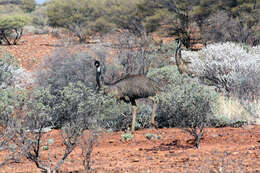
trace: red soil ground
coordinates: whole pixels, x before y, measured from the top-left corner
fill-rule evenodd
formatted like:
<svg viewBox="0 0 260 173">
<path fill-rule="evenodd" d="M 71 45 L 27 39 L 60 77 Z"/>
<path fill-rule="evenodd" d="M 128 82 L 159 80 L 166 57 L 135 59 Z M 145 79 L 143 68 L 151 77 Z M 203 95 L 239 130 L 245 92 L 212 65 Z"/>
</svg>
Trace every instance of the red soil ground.
<svg viewBox="0 0 260 173">
<path fill-rule="evenodd" d="M 91 164 L 92 172 L 116 173 L 125 172 L 152 173 L 193 172 L 239 172 L 243 173 L 248 172 L 253 173 L 260 172 L 260 126 L 247 126 L 239 128 L 214 128 L 206 129 L 204 137 L 201 142 L 201 146 L 199 150 L 193 147 L 193 138 L 185 132 L 179 129 L 169 129 L 149 130 L 151 129 L 136 131 L 132 140 L 124 142 L 120 139 L 123 132 L 107 132 L 100 135 L 92 153 L 92 160 Z M 54 130 L 45 135 L 45 137 L 54 139 L 54 144 L 50 145 L 49 149 L 42 152 L 43 160 L 48 160 L 48 151 L 53 162 L 62 157 L 64 147 L 58 130 Z M 81 156 L 81 150 L 78 146 L 70 155 L 61 168 L 60 172 L 83 172 Z M 31 173 L 32 172 L 41 172 L 34 164 L 25 159 L 18 163 L 10 163 L 0 168 L 0 172 L 16 173 L 21 172 Z M 161 135 L 162 139 L 152 140 L 148 140 L 144 135 L 150 133 Z M 1 152 L 0 158 L 4 158 L 6 153 Z"/>
<path fill-rule="evenodd" d="M 22 67 L 29 71 L 33 71 L 37 66 L 37 65 L 41 63 L 44 57 L 48 55 L 57 47 L 53 46 L 59 41 L 57 38 L 53 37 L 49 34 L 44 34 L 40 35 L 26 35 L 21 38 L 17 45 L 13 45 L 9 46 L 5 45 L 0 46 L 0 47 L 14 55 L 17 59 L 18 58 Z"/>
<path fill-rule="evenodd" d="M 135 132 L 133 140 L 124 142 L 120 139 L 123 132 L 104 133 L 100 135 L 98 142 L 95 146 L 92 155 L 92 163 L 91 161 L 92 172 L 117 173 L 125 172 L 148 173 L 148 172 L 157 173 L 190 172 L 242 172 L 240 173 L 248 172 L 253 173 L 260 172 L 260 126 L 247 126 L 239 128 L 214 128 L 206 129 L 205 135 L 201 142 L 201 147 L 199 150 L 193 147 L 193 138 L 185 132 L 179 129 L 142 130 Z M 43 58 L 55 49 L 52 45 L 58 42 L 58 40 L 49 35 L 29 35 L 24 37 L 18 46 L 0 46 L 21 59 L 21 65 L 27 70 L 32 71 L 41 63 Z M 48 152 L 54 163 L 62 156 L 64 147 L 62 143 L 62 139 L 56 129 L 44 135 L 48 138 L 54 139 L 54 144 L 50 145 L 49 149 L 42 152 L 44 160 L 48 160 Z M 19 163 L 9 163 L 0 168 L 1 173 L 19 173 L 23 172 L 28 173 L 41 172 L 33 163 L 23 158 Z M 83 172 L 80 148 L 76 148 L 62 166 L 60 172 Z M 153 133 L 161 136 L 163 138 L 156 140 L 149 140 L 144 137 L 148 133 Z M 0 152 L 0 161 L 6 157 L 7 152 Z"/>
</svg>

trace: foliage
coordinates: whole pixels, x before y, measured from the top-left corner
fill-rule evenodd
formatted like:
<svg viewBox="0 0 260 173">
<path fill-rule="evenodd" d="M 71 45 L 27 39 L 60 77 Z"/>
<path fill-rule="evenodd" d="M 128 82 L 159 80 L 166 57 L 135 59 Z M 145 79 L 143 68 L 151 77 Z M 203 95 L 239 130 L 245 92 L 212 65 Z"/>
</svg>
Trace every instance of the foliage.
<svg viewBox="0 0 260 173">
<path fill-rule="evenodd" d="M 25 11 L 26 12 L 30 13 L 35 10 L 36 6 L 36 4 L 35 0 L 23 0 L 23 6 L 22 7 Z"/>
<path fill-rule="evenodd" d="M 259 29 L 257 29 L 259 25 L 259 10 L 260 6 L 259 1 L 242 1 L 230 0 L 226 1 L 208 0 L 197 1 L 179 0 L 174 1 L 170 0 L 162 1 L 157 0 L 153 1 L 145 0 L 137 4 L 138 10 L 138 15 L 144 19 L 142 21 L 146 28 L 147 32 L 159 30 L 163 27 L 163 31 L 167 35 L 172 35 L 180 37 L 186 48 L 190 48 L 193 42 L 201 38 L 194 38 L 194 24 L 199 27 L 205 41 L 215 41 L 215 39 L 221 39 L 222 42 L 230 36 L 236 38 L 229 38 L 229 41 L 245 42 L 245 37 L 247 43 L 253 44 L 255 45 L 259 43 Z M 223 20 L 219 17 L 219 13 L 223 13 L 229 16 Z M 220 38 L 218 36 L 219 32 L 222 34 Z M 215 37 L 212 40 L 211 34 Z M 223 24 L 219 24 L 220 20 Z M 224 33 L 227 32 L 227 35 Z"/>
<path fill-rule="evenodd" d="M 213 86 L 230 98 L 235 97 L 239 102 L 236 109 L 236 115 L 240 115 L 247 117 L 250 119 L 259 117 L 258 110 L 258 102 L 260 94 L 260 90 L 259 87 L 260 83 L 259 72 L 260 66 L 259 59 L 259 55 L 257 47 L 251 47 L 247 45 L 229 42 L 225 43 L 218 43 L 209 45 L 201 50 L 197 52 L 185 51 L 182 52 L 182 57 L 190 59 L 192 63 L 191 68 L 195 75 L 195 76 L 199 77 L 204 84 Z M 230 104 L 225 103 L 225 107 Z M 241 113 L 238 114 L 238 109 Z"/>
<path fill-rule="evenodd" d="M 161 136 L 159 135 L 154 134 L 150 133 L 146 133 L 145 136 L 147 139 L 152 140 L 156 140 L 161 139 Z"/>
<path fill-rule="evenodd" d="M 60 0 L 56 0 L 49 4 L 47 11 L 49 24 L 54 27 L 60 27 L 65 28 L 73 33 L 78 38 L 80 42 L 85 42 L 88 37 L 92 35 L 96 32 L 101 32 L 103 31 L 98 29 L 105 29 L 105 27 L 100 27 L 101 18 L 102 14 L 98 13 L 101 11 L 98 11 L 95 7 L 95 2 L 88 0 L 66 0 L 64 1 Z"/>
<path fill-rule="evenodd" d="M 8 45 L 15 44 L 13 45 L 17 44 L 17 43 L 22 36 L 23 32 L 23 27 L 31 22 L 31 18 L 29 16 L 25 15 L 18 15 L 14 14 L 12 15 L 1 15 L 0 18 L 0 34 L 2 41 L 6 42 Z M 12 42 L 10 41 L 13 40 Z"/>
<path fill-rule="evenodd" d="M 173 42 L 166 43 L 160 42 L 159 44 L 157 43 L 150 44 L 147 53 L 150 60 L 151 61 L 150 66 L 154 68 L 160 68 L 167 65 L 171 64 L 173 60 L 175 63 L 175 59 L 174 56 L 177 46 L 176 42 L 175 41 Z"/>
<path fill-rule="evenodd" d="M 99 106 L 102 102 L 97 98 L 96 100 L 95 92 L 91 88 L 87 87 L 81 82 L 75 83 L 70 83 L 62 89 L 58 90 L 54 93 L 51 92 L 50 88 L 40 88 L 34 91 L 37 93 L 36 98 L 32 97 L 28 102 L 28 114 L 42 114 L 42 116 L 48 119 L 45 126 L 48 125 L 52 125 L 55 127 L 61 127 L 75 119 L 79 119 L 85 124 L 81 127 L 88 128 L 92 128 L 91 125 L 93 122 L 97 122 L 97 115 L 99 112 Z M 37 100 L 37 103 L 34 102 Z"/>
<path fill-rule="evenodd" d="M 50 85 L 51 93 L 55 93 L 56 91 L 61 90 L 70 83 L 76 83 L 79 81 L 83 83 L 87 86 L 91 87 L 95 86 L 95 70 L 93 66 L 93 61 L 94 61 L 90 55 L 85 53 L 79 53 L 71 54 L 68 48 L 61 48 L 53 52 L 50 56 L 46 58 L 41 67 L 36 71 L 37 79 L 37 83 L 41 86 L 48 87 Z"/>
<path fill-rule="evenodd" d="M 146 74 L 152 61 L 153 60 L 150 56 L 151 53 L 157 50 L 151 49 L 150 50 L 150 46 L 153 42 L 152 38 L 151 37 L 141 38 L 143 37 L 138 37 L 134 34 L 127 32 L 122 33 L 116 38 L 119 42 L 111 45 L 111 50 L 114 49 L 116 56 L 115 54 L 115 59 L 118 59 L 119 63 L 119 70 L 121 71 L 116 73 L 121 73 L 121 75 L 116 75 L 118 81 L 123 76 L 124 76 L 136 74 Z M 107 77 L 105 78 L 109 78 L 110 74 L 105 76 Z M 104 64 L 104 68 L 106 68 L 106 64 Z M 115 79 L 109 79 L 111 80 L 109 81 L 113 80 Z M 115 66 L 112 67 L 115 68 Z"/>
<path fill-rule="evenodd" d="M 0 127 L 1 127 L 5 128 L 8 124 L 10 120 L 11 119 L 13 114 L 15 113 L 16 109 L 19 105 L 19 100 L 20 98 L 18 94 L 17 93 L 18 91 L 12 88 L 9 87 L 5 89 L 0 88 Z M 0 133 L 2 133 L 1 131 Z"/>
<path fill-rule="evenodd" d="M 207 88 L 201 85 L 197 82 L 192 80 L 186 76 L 182 76 L 178 73 L 176 68 L 171 66 L 172 67 L 164 67 L 150 72 L 150 76 L 154 78 L 161 78 L 162 75 L 168 82 L 169 80 L 168 88 L 166 88 L 165 93 L 161 96 L 158 108 L 157 122 L 159 127 L 180 127 L 187 131 L 194 136 L 196 143 L 196 147 L 199 148 L 200 139 L 203 134 L 204 127 L 209 126 L 210 120 L 214 118 L 213 114 L 215 106 L 214 104 L 216 100 L 217 96 L 214 92 Z"/>
<path fill-rule="evenodd" d="M 19 113 L 21 111 L 24 104 L 24 100 L 26 99 L 26 95 L 24 91 L 20 89 L 15 88 L 14 81 L 16 77 L 16 70 L 19 69 L 14 57 L 4 52 L 0 58 L 0 116 L 0 149 L 9 151 L 8 155 L 4 161 L 0 163 L 0 166 L 10 161 L 17 161 L 21 159 L 23 155 L 20 151 L 12 152 L 16 147 L 14 143 L 10 143 L 15 137 L 17 135 L 15 131 L 16 129 L 14 126 L 19 123 L 15 118 Z"/>
<path fill-rule="evenodd" d="M 13 4 L 9 3 L 5 4 L 1 4 L 0 2 L 0 14 L 2 15 L 16 13 L 21 13 L 25 12 L 20 8 L 20 6 Z"/>
<path fill-rule="evenodd" d="M 142 129 L 149 128 L 151 125 L 152 106 L 151 105 L 147 105 L 147 103 L 141 103 L 141 101 L 138 105 L 136 119 L 136 123 L 135 128 L 138 129 Z"/>
<path fill-rule="evenodd" d="M 127 1 L 121 0 L 107 0 L 104 5 L 111 7 L 109 8 L 105 8 L 106 17 L 106 21 L 107 20 L 112 23 L 119 28 L 126 30 L 127 30 L 131 33 L 136 34 L 134 35 L 140 36 L 144 35 L 146 33 L 143 25 L 141 16 L 138 15 L 137 10 L 137 6 L 138 0 Z"/>
<path fill-rule="evenodd" d="M 8 87 L 13 87 L 19 89 L 23 89 L 29 87 L 33 82 L 33 78 L 30 72 L 24 70 L 23 68 L 19 66 L 17 61 L 15 57 L 14 56 L 10 54 L 0 50 L 0 51 L 2 55 L 0 58 L 0 88 L 2 88 L 4 89 Z"/>
<path fill-rule="evenodd" d="M 13 81 L 15 69 L 16 70 L 18 69 L 18 65 L 15 59 L 15 57 L 2 51 L 1 51 L 0 64 L 0 88 L 5 88 L 11 85 Z"/>
<path fill-rule="evenodd" d="M 40 114 L 30 114 L 32 115 L 27 117 L 29 118 L 25 118 L 23 125 L 17 127 L 16 136 L 13 140 L 17 147 L 17 149 L 21 150 L 23 154 L 29 161 L 34 162 L 37 167 L 42 170 L 49 173 L 53 172 L 57 172 L 69 155 L 75 148 L 78 144 L 78 141 L 82 133 L 83 129 L 83 122 L 79 119 L 75 119 L 63 126 L 60 132 L 63 140 L 63 145 L 65 146 L 64 153 L 61 158 L 60 157 L 56 163 L 52 163 L 52 158 L 49 156 L 48 160 L 42 160 L 42 151 L 47 149 L 50 153 L 52 147 L 49 141 L 50 139 L 43 136 L 45 123 L 49 121 L 47 116 Z"/>
<path fill-rule="evenodd" d="M 40 6 L 40 7 L 34 10 L 31 14 L 33 18 L 32 23 L 33 25 L 42 27 L 47 26 L 48 22 L 47 7 L 48 6 Z"/>
<path fill-rule="evenodd" d="M 256 14 L 246 14 L 234 17 L 223 11 L 221 11 L 210 15 L 205 21 L 204 19 L 204 24 L 202 28 L 202 35 L 207 42 L 225 42 L 229 41 L 242 43 L 247 44 L 255 45 L 259 44 L 260 40 L 259 33 L 260 35 L 259 24 L 259 20 Z"/>
<path fill-rule="evenodd" d="M 16 62 L 14 57 L 9 54 L 2 52 L 2 56 L 0 58 L 0 126 L 2 127 L 6 127 L 11 117 L 15 112 L 15 108 L 20 105 L 19 104 L 18 100 L 19 100 L 18 90 L 17 90 L 13 87 L 15 76 L 15 72 L 18 68 L 18 64 Z"/>
<path fill-rule="evenodd" d="M 127 132 L 122 134 L 121 137 L 121 139 L 124 143 L 124 141 L 128 141 L 133 139 L 134 135 L 130 134 L 132 133 L 128 131 Z"/>
<path fill-rule="evenodd" d="M 98 129 L 99 117 L 98 119 L 100 103 L 100 99 L 95 99 L 95 92 L 86 87 L 81 83 L 79 82 L 74 84 L 71 83 L 58 92 L 57 95 L 52 95 L 49 88 L 38 88 L 34 89 L 24 97 L 22 103 L 24 103 L 22 111 L 18 112 L 18 116 L 10 116 L 10 118 L 7 122 L 1 137 L 1 144 L 4 143 L 7 149 L 10 148 L 11 143 L 15 145 L 15 149 L 10 151 L 10 160 L 19 159 L 25 157 L 29 160 L 35 163 L 38 168 L 47 172 L 56 172 L 60 167 L 68 156 L 79 143 L 83 130 L 87 128 L 94 131 Z M 54 165 L 50 159 L 46 161 L 42 161 L 41 149 L 51 151 L 51 145 L 54 141 L 42 135 L 53 126 L 56 127 L 61 127 L 61 135 L 63 139 L 63 143 L 65 147 L 64 154 Z M 69 116 L 64 118 L 64 115 Z"/>
<path fill-rule="evenodd" d="M 232 96 L 230 97 L 220 96 L 217 101 L 219 109 L 214 112 L 216 119 L 211 123 L 213 127 L 222 127 L 227 126 L 236 127 L 241 126 L 247 124 L 258 124 L 259 122 L 260 114 L 259 112 L 260 108 L 260 104 L 259 100 L 249 101 L 244 101 L 246 100 L 241 101 L 239 98 Z"/>
<path fill-rule="evenodd" d="M 143 18 L 145 18 L 145 26 L 149 28 L 146 29 L 153 31 L 160 27 L 157 26 L 163 26 L 164 33 L 166 29 L 166 35 L 173 35 L 178 37 L 181 38 L 182 42 L 186 48 L 190 48 L 191 46 L 191 30 L 190 26 L 194 21 L 194 19 L 192 15 L 192 7 L 200 3 L 198 1 L 178 0 L 174 1 L 170 0 L 162 1 L 157 0 L 152 2 L 152 4 L 149 0 L 145 0 L 138 4 L 138 5 L 140 12 L 141 13 Z"/>
<path fill-rule="evenodd" d="M 232 94 L 240 98 L 249 99 L 259 98 L 260 94 L 260 90 L 259 88 L 260 82 L 259 73 L 260 65 L 259 60 L 259 55 L 250 50 L 253 48 L 244 45 L 228 42 L 226 43 L 220 43 L 212 44 L 208 46 L 200 51 L 196 53 L 190 54 L 190 52 L 183 52 L 183 57 L 187 57 L 190 56 L 195 73 L 199 76 L 206 79 L 210 83 L 215 86 L 221 89 L 224 89 L 228 94 Z"/>
</svg>

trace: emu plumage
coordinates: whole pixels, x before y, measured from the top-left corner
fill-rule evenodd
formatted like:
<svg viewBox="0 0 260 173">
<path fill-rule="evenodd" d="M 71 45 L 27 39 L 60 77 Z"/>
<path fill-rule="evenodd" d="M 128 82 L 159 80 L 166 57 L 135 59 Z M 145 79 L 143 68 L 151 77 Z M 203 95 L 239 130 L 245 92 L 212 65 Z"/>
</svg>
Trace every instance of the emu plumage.
<svg viewBox="0 0 260 173">
<path fill-rule="evenodd" d="M 182 50 L 181 47 L 181 40 L 179 39 L 177 39 L 177 46 L 175 54 L 175 58 L 177 67 L 180 74 L 181 74 L 185 73 L 189 75 L 189 76 L 192 75 L 190 71 L 189 70 L 189 66 L 190 62 L 184 61 L 183 57 L 182 59 L 181 50 Z"/>
<path fill-rule="evenodd" d="M 154 117 L 155 117 L 156 107 L 156 102 L 154 98 L 159 90 L 157 83 L 143 75 L 129 75 L 113 83 L 108 83 L 104 82 L 104 85 L 106 85 L 106 88 L 104 89 L 104 93 L 107 94 L 114 96 L 117 100 L 122 100 L 128 103 L 130 102 L 132 104 L 133 108 L 133 115 L 131 131 L 135 131 L 136 111 L 136 100 L 142 98 L 148 98 L 152 100 L 153 102 L 153 107 L 152 118 L 151 122 L 153 126 L 155 126 Z M 101 78 L 101 72 L 100 63 L 99 61 L 95 61 L 96 73 L 96 79 L 98 90 L 98 91 L 102 88 L 100 80 Z"/>
</svg>

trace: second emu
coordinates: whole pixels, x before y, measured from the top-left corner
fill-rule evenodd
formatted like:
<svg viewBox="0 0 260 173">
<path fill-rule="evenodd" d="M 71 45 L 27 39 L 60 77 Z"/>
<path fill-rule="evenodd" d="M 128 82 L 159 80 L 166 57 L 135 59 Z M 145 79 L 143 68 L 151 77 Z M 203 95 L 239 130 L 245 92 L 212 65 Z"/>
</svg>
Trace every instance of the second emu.
<svg viewBox="0 0 260 173">
<path fill-rule="evenodd" d="M 175 54 L 175 58 L 177 67 L 180 74 L 184 74 L 185 73 L 189 75 L 190 76 L 194 75 L 189 71 L 189 65 L 191 62 L 186 61 L 182 58 L 181 51 L 182 50 L 181 45 L 181 39 L 178 38 L 177 41 L 177 46 Z"/>
<path fill-rule="evenodd" d="M 129 75 L 113 83 L 108 83 L 104 82 L 104 85 L 107 87 L 104 89 L 104 93 L 107 94 L 114 96 L 117 100 L 122 100 L 128 103 L 130 102 L 133 108 L 132 121 L 131 131 L 133 132 L 135 130 L 136 114 L 137 107 L 136 102 L 137 99 L 144 98 L 148 98 L 152 100 L 153 102 L 153 108 L 152 113 L 151 124 L 156 127 L 154 117 L 155 119 L 155 115 L 156 109 L 157 104 L 154 98 L 156 95 L 158 91 L 158 86 L 156 82 L 155 82 L 143 75 Z M 104 86 L 101 86 L 101 81 L 100 83 L 101 75 L 101 71 L 100 62 L 96 60 L 94 64 L 96 68 L 96 75 L 97 89 L 98 91 Z"/>
</svg>

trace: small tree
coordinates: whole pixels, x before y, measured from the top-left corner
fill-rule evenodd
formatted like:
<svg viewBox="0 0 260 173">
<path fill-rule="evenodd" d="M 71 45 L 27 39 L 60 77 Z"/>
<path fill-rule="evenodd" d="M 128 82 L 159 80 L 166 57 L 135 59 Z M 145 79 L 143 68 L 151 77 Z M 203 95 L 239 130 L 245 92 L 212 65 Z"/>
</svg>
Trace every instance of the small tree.
<svg viewBox="0 0 260 173">
<path fill-rule="evenodd" d="M 98 31 L 98 32 L 102 32 L 102 29 L 106 29 L 104 28 L 98 26 L 100 25 L 96 25 L 98 21 L 99 17 L 103 16 L 102 15 L 98 13 L 100 12 L 95 7 L 94 2 L 89 0 L 55 0 L 54 2 L 50 3 L 47 10 L 48 16 L 48 22 L 51 26 L 56 27 L 61 27 L 66 29 L 70 31 L 78 38 L 80 42 L 85 42 L 89 36 L 93 35 L 94 34 Z M 100 30 L 96 30 L 96 26 L 100 29 Z"/>
<path fill-rule="evenodd" d="M 1 15 L 0 18 L 0 33 L 2 41 L 6 42 L 9 45 L 16 45 L 22 36 L 23 32 L 23 27 L 31 22 L 31 18 L 25 15 L 17 15 L 13 14 L 15 15 Z"/>
<path fill-rule="evenodd" d="M 55 103 L 57 100 L 55 95 L 51 95 L 49 88 L 40 88 L 36 89 L 31 93 L 27 95 L 25 104 L 19 116 L 13 118 L 5 128 L 5 129 L 9 129 L 8 134 L 12 134 L 9 138 L 8 135 L 2 135 L 0 139 L 6 140 L 1 142 L 6 142 L 6 146 L 14 145 L 12 150 L 10 150 L 10 156 L 7 160 L 19 159 L 25 157 L 29 160 L 35 163 L 38 168 L 48 173 L 57 172 L 68 156 L 76 147 L 80 145 L 82 134 L 84 129 L 88 129 L 93 131 L 97 131 L 98 123 L 100 100 L 94 97 L 94 92 L 87 90 L 80 82 L 76 84 L 71 84 L 63 89 L 60 93 L 63 99 L 61 104 Z M 60 159 L 54 164 L 50 153 L 48 159 L 42 159 L 42 150 L 51 150 L 51 145 L 54 141 L 44 134 L 50 130 L 49 126 L 53 125 L 56 121 L 55 117 L 52 116 L 52 112 L 57 112 L 58 108 L 61 113 L 62 110 L 70 112 L 74 111 L 69 120 L 70 121 L 63 121 L 60 133 L 63 140 L 64 148 L 64 153 Z M 93 151 L 83 143 L 86 148 L 81 149 L 85 151 L 89 151 L 88 158 L 92 156 L 89 154 Z M 96 135 L 88 137 L 90 141 L 95 141 Z M 90 95 L 82 95 L 84 91 Z M 90 147 L 94 147 L 92 143 Z M 88 138 L 84 137 L 85 141 Z"/>
<path fill-rule="evenodd" d="M 129 2 L 122 0 L 111 0 L 107 1 L 106 0 L 106 5 L 110 7 L 111 8 L 105 8 L 106 18 L 109 21 L 114 24 L 115 24 L 116 27 L 126 30 L 131 33 L 138 36 L 138 37 L 147 35 L 144 26 L 142 17 L 138 14 L 138 10 L 137 5 L 138 1 L 137 0 L 127 1 Z"/>
<path fill-rule="evenodd" d="M 3 53 L 0 59 L 0 151 L 4 150 L 8 152 L 8 153 L 4 159 L 0 164 L 0 166 L 4 165 L 10 161 L 19 161 L 24 155 L 20 151 L 14 152 L 16 145 L 12 141 L 16 136 L 15 132 L 16 128 L 19 123 L 15 117 L 20 110 L 24 103 L 25 96 L 23 90 L 19 90 L 14 87 L 13 83 L 15 76 L 15 71 L 19 68 L 15 61 L 15 58 L 9 54 Z"/>
<path fill-rule="evenodd" d="M 85 131 L 82 135 L 80 143 L 81 150 L 82 152 L 81 154 L 84 168 L 86 172 L 89 172 L 91 169 L 91 154 L 93 150 L 94 146 L 94 145 L 97 141 L 98 137 L 98 131 L 93 129 L 88 130 L 90 131 Z"/>
</svg>

